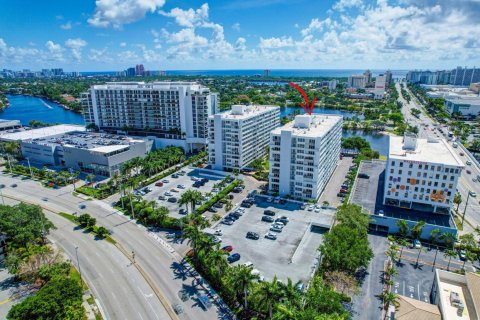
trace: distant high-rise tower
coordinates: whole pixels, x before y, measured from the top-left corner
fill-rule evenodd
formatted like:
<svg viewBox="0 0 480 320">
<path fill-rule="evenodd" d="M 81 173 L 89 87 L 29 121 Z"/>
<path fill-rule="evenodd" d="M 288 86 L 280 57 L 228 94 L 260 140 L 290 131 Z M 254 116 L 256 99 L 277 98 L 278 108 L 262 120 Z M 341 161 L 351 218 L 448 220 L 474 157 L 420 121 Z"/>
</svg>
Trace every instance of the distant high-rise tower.
<svg viewBox="0 0 480 320">
<path fill-rule="evenodd" d="M 390 70 L 388 70 L 385 72 L 386 82 L 386 87 L 389 87 L 392 83 L 392 74 Z"/>
<path fill-rule="evenodd" d="M 269 77 L 270 75 L 270 70 L 266 69 L 263 71 L 263 76 L 265 77 Z"/>
<path fill-rule="evenodd" d="M 366 70 L 364 73 L 365 81 L 365 85 L 367 85 L 372 82 L 372 74 L 370 70 Z"/>
<path fill-rule="evenodd" d="M 138 64 L 140 65 L 136 65 L 135 71 L 135 75 L 138 76 L 144 76 L 145 71 L 144 68 L 143 64 Z"/>
</svg>

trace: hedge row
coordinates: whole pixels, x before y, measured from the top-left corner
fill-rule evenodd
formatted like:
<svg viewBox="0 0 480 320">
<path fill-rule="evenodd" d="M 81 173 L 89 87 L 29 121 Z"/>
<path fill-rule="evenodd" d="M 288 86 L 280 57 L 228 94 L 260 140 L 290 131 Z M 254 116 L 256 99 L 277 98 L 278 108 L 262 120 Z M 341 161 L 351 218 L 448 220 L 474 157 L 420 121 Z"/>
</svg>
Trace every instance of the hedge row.
<svg viewBox="0 0 480 320">
<path fill-rule="evenodd" d="M 202 214 L 206 211 L 217 202 L 227 196 L 233 189 L 234 188 L 239 185 L 240 181 L 239 180 L 235 180 L 229 185 L 217 194 L 211 199 L 206 203 L 199 207 L 196 211 L 197 214 Z"/>
</svg>

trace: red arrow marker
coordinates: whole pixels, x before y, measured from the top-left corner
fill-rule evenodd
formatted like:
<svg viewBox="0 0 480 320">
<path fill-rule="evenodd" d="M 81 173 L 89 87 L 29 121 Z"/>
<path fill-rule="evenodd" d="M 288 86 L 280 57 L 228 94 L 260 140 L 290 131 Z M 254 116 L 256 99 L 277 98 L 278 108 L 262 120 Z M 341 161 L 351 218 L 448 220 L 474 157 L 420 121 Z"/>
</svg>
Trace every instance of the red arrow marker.
<svg viewBox="0 0 480 320">
<path fill-rule="evenodd" d="M 301 87 L 300 87 L 294 83 L 290 82 L 287 82 L 296 89 L 302 96 L 305 102 L 306 103 L 300 103 L 301 107 L 305 110 L 304 111 L 310 115 L 312 114 L 313 110 L 314 107 L 317 100 L 316 96 L 310 106 L 309 102 L 308 97 Z"/>
</svg>

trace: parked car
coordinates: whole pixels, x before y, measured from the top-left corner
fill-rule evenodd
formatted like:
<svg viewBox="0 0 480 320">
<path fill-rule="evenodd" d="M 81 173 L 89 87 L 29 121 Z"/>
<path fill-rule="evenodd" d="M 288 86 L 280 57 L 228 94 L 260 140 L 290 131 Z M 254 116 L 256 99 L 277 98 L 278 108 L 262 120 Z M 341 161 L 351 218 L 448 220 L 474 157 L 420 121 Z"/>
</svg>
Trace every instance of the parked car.
<svg viewBox="0 0 480 320">
<path fill-rule="evenodd" d="M 243 264 L 243 265 L 248 268 L 252 268 L 253 270 L 253 263 L 249 261 Z"/>
<path fill-rule="evenodd" d="M 232 194 L 229 194 L 228 193 L 227 198 L 231 200 L 235 198 L 234 197 Z"/>
<path fill-rule="evenodd" d="M 301 208 L 302 210 L 306 209 L 308 204 L 307 203 L 303 203 L 301 206 Z"/>
<path fill-rule="evenodd" d="M 280 199 L 280 204 L 284 205 L 285 204 L 288 202 L 284 199 Z"/>
<path fill-rule="evenodd" d="M 280 203 L 280 197 L 276 197 L 273 202 L 276 204 Z"/>
<path fill-rule="evenodd" d="M 269 203 L 273 202 L 273 197 L 268 197 L 266 201 Z"/>
<path fill-rule="evenodd" d="M 79 207 L 81 209 L 85 209 L 86 207 L 86 205 L 84 204 L 80 204 Z"/>
<path fill-rule="evenodd" d="M 166 238 L 169 239 L 174 239 L 176 236 L 176 234 L 174 233 L 167 233 Z"/>
<path fill-rule="evenodd" d="M 169 191 L 168 191 L 163 194 L 168 197 L 170 197 L 174 195 Z"/>
<path fill-rule="evenodd" d="M 253 205 L 251 203 L 243 201 L 241 204 L 241 207 L 248 208 L 249 208 Z"/>
<path fill-rule="evenodd" d="M 177 185 L 177 188 L 181 189 L 185 189 L 186 187 L 186 186 L 182 184 L 178 184 L 180 185 Z"/>
<path fill-rule="evenodd" d="M 179 177 L 178 174 L 172 174 L 171 177 L 174 178 L 178 178 Z"/>
<path fill-rule="evenodd" d="M 217 208 L 223 208 L 223 203 L 219 202 L 218 202 L 213 205 L 213 206 Z"/>
<path fill-rule="evenodd" d="M 167 201 L 171 203 L 176 203 L 177 202 L 177 198 L 173 197 L 169 197 Z"/>
<path fill-rule="evenodd" d="M 477 196 L 476 192 L 472 191 L 469 191 L 469 195 L 472 197 L 476 197 Z"/>
<path fill-rule="evenodd" d="M 164 195 L 160 195 L 158 198 L 158 200 L 166 200 L 166 197 Z"/>
<path fill-rule="evenodd" d="M 279 233 L 282 232 L 283 229 L 277 225 L 273 226 L 269 229 L 272 231 L 277 232 Z"/>
<path fill-rule="evenodd" d="M 202 186 L 202 184 L 197 182 L 195 182 L 192 186 L 196 188 L 198 188 Z"/>
<path fill-rule="evenodd" d="M 459 250 L 458 253 L 458 255 L 460 260 L 465 261 L 466 259 L 466 254 L 465 250 L 461 249 L 463 250 Z"/>
<path fill-rule="evenodd" d="M 226 252 L 230 252 L 233 251 L 233 246 L 229 245 L 222 247 L 222 250 Z"/>
<path fill-rule="evenodd" d="M 277 239 L 277 235 L 276 234 L 272 232 L 267 232 L 269 233 L 265 234 L 265 238 L 273 240 L 276 240 Z"/>
<path fill-rule="evenodd" d="M 183 208 L 182 207 L 179 211 L 179 214 L 184 215 L 188 214 L 187 213 L 187 210 Z"/>
<path fill-rule="evenodd" d="M 338 192 L 337 197 L 341 197 L 342 198 L 346 197 L 347 194 L 345 193 L 339 193 Z"/>
<path fill-rule="evenodd" d="M 275 222 L 279 222 L 283 224 L 283 225 L 287 225 L 289 221 L 290 220 L 286 217 L 279 217 L 281 218 L 277 218 L 275 221 Z"/>
<path fill-rule="evenodd" d="M 246 238 L 256 240 L 260 239 L 259 238 L 259 237 L 258 233 L 249 231 L 248 233 L 247 231 Z"/>
<path fill-rule="evenodd" d="M 412 246 L 410 247 L 420 249 L 422 247 L 421 242 L 417 239 L 416 239 L 412 242 Z"/>
<path fill-rule="evenodd" d="M 234 221 L 230 219 L 224 219 L 223 221 L 222 219 L 222 224 L 229 225 L 233 225 Z"/>
<path fill-rule="evenodd" d="M 348 193 L 348 190 L 343 188 L 342 189 L 341 188 L 339 192 L 342 193 Z"/>
<path fill-rule="evenodd" d="M 163 187 L 164 183 L 160 181 L 161 182 L 158 182 L 154 185 L 158 187 Z"/>
<path fill-rule="evenodd" d="M 464 153 L 462 152 L 460 152 L 460 156 L 464 156 Z"/>
<path fill-rule="evenodd" d="M 307 208 L 307 211 L 313 211 L 314 210 L 314 206 L 313 205 L 309 205 Z"/>
<path fill-rule="evenodd" d="M 209 182 L 209 179 L 207 178 L 201 178 L 201 180 L 204 184 L 205 183 Z"/>
<path fill-rule="evenodd" d="M 275 216 L 276 213 L 274 211 L 270 210 L 264 210 L 264 215 L 271 216 Z"/>
<path fill-rule="evenodd" d="M 466 161 L 467 166 L 468 165 L 471 165 L 472 163 L 472 162 L 468 160 L 469 161 Z"/>
<path fill-rule="evenodd" d="M 218 193 L 220 190 L 217 188 L 213 188 L 212 191 L 214 193 Z"/>
<path fill-rule="evenodd" d="M 219 211 L 214 207 L 213 206 L 209 208 L 208 211 L 214 213 L 215 213 Z"/>
<path fill-rule="evenodd" d="M 359 175 L 358 173 L 358 178 L 360 178 L 369 179 L 370 177 L 369 175 L 364 173 L 360 173 Z"/>
<path fill-rule="evenodd" d="M 466 170 L 467 175 L 468 174 L 471 174 L 471 171 L 470 170 Z"/>
<path fill-rule="evenodd" d="M 230 264 L 231 263 L 235 262 L 241 259 L 239 258 L 241 257 L 239 253 L 235 253 L 231 255 L 227 258 L 227 260 Z"/>
<path fill-rule="evenodd" d="M 173 188 L 169 191 L 177 193 L 180 191 L 177 189 Z"/>
<path fill-rule="evenodd" d="M 235 215 L 231 213 L 232 214 L 230 214 L 225 217 L 231 220 L 234 220 L 235 221 L 239 219 L 239 216 Z"/>
<path fill-rule="evenodd" d="M 237 219 L 239 219 L 242 215 L 242 214 L 237 212 L 233 212 L 229 214 Z"/>
<path fill-rule="evenodd" d="M 160 182 L 165 183 L 169 183 L 169 180 L 168 179 L 164 179 Z"/>
<path fill-rule="evenodd" d="M 274 218 L 273 217 L 264 215 L 264 217 L 263 215 L 261 221 L 268 222 L 274 222 Z"/>
<path fill-rule="evenodd" d="M 215 229 L 214 235 L 221 236 L 223 233 L 221 229 L 217 229 L 216 231 Z"/>
</svg>

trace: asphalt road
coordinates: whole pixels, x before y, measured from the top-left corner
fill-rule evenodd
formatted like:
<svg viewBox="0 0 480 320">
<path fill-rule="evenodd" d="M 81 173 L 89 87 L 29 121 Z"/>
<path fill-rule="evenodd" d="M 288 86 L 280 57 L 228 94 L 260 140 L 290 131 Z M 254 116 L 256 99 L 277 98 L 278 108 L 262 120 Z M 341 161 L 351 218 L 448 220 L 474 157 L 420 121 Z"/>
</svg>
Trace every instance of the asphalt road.
<svg viewBox="0 0 480 320">
<path fill-rule="evenodd" d="M 142 276 L 126 257 L 111 244 L 103 240 L 95 240 L 94 236 L 84 232 L 71 222 L 49 211 L 45 211 L 46 216 L 56 227 L 48 236 L 49 240 L 62 249 L 78 270 L 99 302 L 99 306 L 105 319 L 150 319 L 160 320 L 169 318 L 167 312 Z M 14 204 L 19 202 L 6 199 L 6 204 Z M 78 260 L 76 255 L 78 251 Z"/>
<path fill-rule="evenodd" d="M 439 129 L 440 125 L 426 115 L 422 106 L 418 105 L 416 98 L 411 94 L 413 96 L 409 104 L 400 96 L 398 100 L 404 102 L 404 107 L 402 111 L 406 120 L 412 125 L 418 126 L 419 130 L 419 136 L 426 139 L 428 135 L 437 138 L 448 139 L 448 129 L 443 128 L 444 134 L 440 133 L 434 126 L 435 123 Z M 469 191 L 473 191 L 480 195 L 480 182 L 473 182 L 472 179 L 477 177 L 480 173 L 480 168 L 475 165 L 474 159 L 470 158 L 467 154 L 462 155 L 460 154 L 465 152 L 459 147 L 453 149 L 465 164 L 465 169 L 462 173 L 457 188 L 463 199 L 458 211 L 463 214 L 465 207 L 467 198 Z M 465 216 L 466 221 L 464 225 L 464 231 L 459 231 L 460 234 L 467 232 L 472 232 L 475 227 L 480 226 L 480 196 L 476 198 L 470 197 Z M 411 108 L 416 108 L 422 111 L 418 119 L 411 114 Z M 396 85 L 398 91 L 400 92 L 400 85 L 398 82 Z M 472 165 L 466 165 L 467 160 L 468 161 L 472 162 Z M 424 127 L 425 124 L 429 124 L 427 128 Z M 466 173 L 468 169 L 471 173 L 470 174 Z M 454 142 L 448 142 L 452 145 Z M 406 90 L 409 92 L 405 85 Z"/>
<path fill-rule="evenodd" d="M 122 215 L 107 203 L 97 200 L 84 200 L 72 195 L 72 186 L 59 189 L 50 189 L 42 187 L 38 182 L 12 177 L 2 173 L 1 178 L 6 187 L 1 191 L 6 195 L 10 195 L 27 202 L 39 204 L 48 209 L 73 213 L 88 213 L 97 219 L 97 224 L 104 226 L 112 232 L 112 236 L 129 252 L 135 252 L 135 260 L 142 268 L 171 305 L 179 303 L 185 311 L 180 315 L 180 319 L 229 319 L 228 310 L 221 302 L 215 302 L 211 308 L 204 309 L 197 298 L 197 294 L 205 294 L 206 292 L 186 270 L 180 256 L 170 248 L 165 246 L 142 226 L 134 223 L 129 218 Z M 184 302 L 179 298 L 178 291 L 187 289 L 192 298 Z M 85 209 L 79 209 L 81 204 L 87 205 Z M 106 288 L 110 292 L 117 292 L 113 289 Z M 14 183 L 18 185 L 14 188 L 10 186 Z"/>
</svg>

